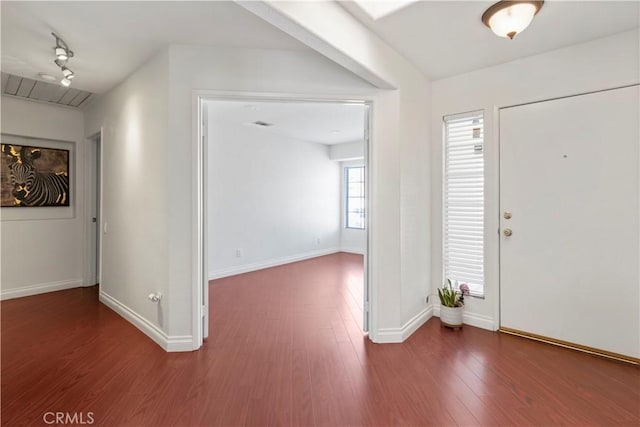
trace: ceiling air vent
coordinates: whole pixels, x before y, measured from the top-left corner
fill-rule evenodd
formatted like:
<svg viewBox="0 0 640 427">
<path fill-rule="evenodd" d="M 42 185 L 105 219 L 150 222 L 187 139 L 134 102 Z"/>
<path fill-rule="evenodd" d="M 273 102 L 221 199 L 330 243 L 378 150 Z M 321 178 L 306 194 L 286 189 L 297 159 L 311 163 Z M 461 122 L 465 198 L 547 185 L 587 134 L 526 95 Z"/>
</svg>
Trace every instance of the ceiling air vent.
<svg viewBox="0 0 640 427">
<path fill-rule="evenodd" d="M 262 121 L 254 121 L 256 122 L 252 122 L 252 124 L 263 127 L 267 127 L 275 125 L 272 123 L 270 123 Z"/>
<path fill-rule="evenodd" d="M 94 94 L 90 92 L 68 87 L 55 83 L 49 83 L 3 72 L 1 75 L 1 86 L 2 94 L 38 101 L 78 108 L 87 104 Z"/>
</svg>

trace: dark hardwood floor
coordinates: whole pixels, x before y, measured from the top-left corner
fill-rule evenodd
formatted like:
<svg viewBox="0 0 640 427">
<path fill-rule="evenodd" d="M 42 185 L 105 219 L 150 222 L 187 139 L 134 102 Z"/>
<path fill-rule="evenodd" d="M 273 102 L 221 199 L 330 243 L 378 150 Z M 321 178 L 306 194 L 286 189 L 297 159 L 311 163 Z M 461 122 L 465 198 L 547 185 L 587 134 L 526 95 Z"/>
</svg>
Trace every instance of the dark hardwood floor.
<svg viewBox="0 0 640 427">
<path fill-rule="evenodd" d="M 2 426 L 42 425 L 45 412 L 83 413 L 85 422 L 90 411 L 95 425 L 163 426 L 168 425 L 310 425 L 540 425 L 626 425 L 640 425 L 640 370 L 635 367 L 507 335 L 465 326 L 461 332 L 440 328 L 437 317 L 430 320 L 403 344 L 375 345 L 360 332 L 345 278 L 362 268 L 361 257 L 347 254 L 338 254 L 214 281 L 210 284 L 211 336 L 200 352 L 169 354 L 97 300 L 97 288 L 71 290 L 1 302 L 1 407 Z"/>
</svg>

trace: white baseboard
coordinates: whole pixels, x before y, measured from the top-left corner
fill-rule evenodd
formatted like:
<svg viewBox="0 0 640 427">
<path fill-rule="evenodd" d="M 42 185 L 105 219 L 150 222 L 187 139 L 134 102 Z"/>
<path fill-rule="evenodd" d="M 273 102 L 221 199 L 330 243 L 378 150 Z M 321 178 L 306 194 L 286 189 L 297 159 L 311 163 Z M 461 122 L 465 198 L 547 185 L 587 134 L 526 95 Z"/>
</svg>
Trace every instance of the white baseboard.
<svg viewBox="0 0 640 427">
<path fill-rule="evenodd" d="M 355 254 L 364 255 L 364 250 L 363 248 L 351 247 L 341 247 L 339 252 L 343 252 Z"/>
<path fill-rule="evenodd" d="M 376 335 L 375 343 L 402 343 L 430 318 L 433 316 L 433 306 L 429 305 L 408 321 L 400 328 L 393 328 L 379 329 Z"/>
<path fill-rule="evenodd" d="M 191 336 L 168 336 L 162 330 L 142 316 L 137 313 L 133 310 L 116 299 L 102 291 L 99 292 L 99 300 L 108 307 L 130 322 L 137 328 L 168 352 L 181 352 L 193 350 L 193 341 Z"/>
<path fill-rule="evenodd" d="M 313 258 L 332 254 L 340 252 L 340 249 L 336 248 L 330 248 L 328 249 L 320 250 L 292 256 L 283 257 L 278 259 L 260 262 L 239 266 L 235 266 L 230 268 L 209 272 L 208 279 L 212 280 L 221 278 L 250 272 L 282 265 L 305 260 Z"/>
<path fill-rule="evenodd" d="M 0 300 L 5 300 L 35 295 L 45 293 L 69 289 L 73 288 L 82 287 L 83 283 L 82 279 L 70 279 L 72 280 L 59 281 L 39 284 L 31 285 L 13 289 L 4 289 L 0 290 Z"/>
<path fill-rule="evenodd" d="M 167 339 L 167 344 L 165 350 L 168 352 L 187 352 L 194 351 L 193 337 L 190 335 L 184 335 L 180 336 L 169 336 Z"/>
<path fill-rule="evenodd" d="M 471 313 L 465 311 L 463 314 L 463 323 L 472 326 L 492 331 L 496 330 L 494 326 L 494 321 L 492 317 Z M 433 315 L 439 318 L 440 310 L 440 305 L 433 305 Z"/>
</svg>

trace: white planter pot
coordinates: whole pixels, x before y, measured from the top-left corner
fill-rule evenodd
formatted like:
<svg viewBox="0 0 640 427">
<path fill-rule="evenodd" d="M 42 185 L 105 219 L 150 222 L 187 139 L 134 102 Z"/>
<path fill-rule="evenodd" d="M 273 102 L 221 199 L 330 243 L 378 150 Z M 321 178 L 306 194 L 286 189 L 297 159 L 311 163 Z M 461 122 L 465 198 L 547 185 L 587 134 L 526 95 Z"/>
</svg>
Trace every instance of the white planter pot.
<svg viewBox="0 0 640 427">
<path fill-rule="evenodd" d="M 440 319 L 443 325 L 448 326 L 461 326 L 463 323 L 463 307 L 450 307 L 440 306 Z"/>
</svg>

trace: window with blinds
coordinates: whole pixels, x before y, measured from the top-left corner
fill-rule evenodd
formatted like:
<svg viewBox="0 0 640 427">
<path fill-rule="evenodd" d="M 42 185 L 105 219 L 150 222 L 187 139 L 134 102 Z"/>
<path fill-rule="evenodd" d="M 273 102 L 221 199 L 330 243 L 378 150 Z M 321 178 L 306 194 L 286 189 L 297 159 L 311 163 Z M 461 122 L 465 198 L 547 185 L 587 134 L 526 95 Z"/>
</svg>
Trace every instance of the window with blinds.
<svg viewBox="0 0 640 427">
<path fill-rule="evenodd" d="M 345 167 L 345 186 L 346 192 L 345 215 L 346 219 L 345 224 L 346 228 L 361 229 L 365 229 L 365 172 L 363 166 Z"/>
<path fill-rule="evenodd" d="M 445 282 L 449 278 L 457 287 L 462 283 L 468 283 L 472 295 L 484 296 L 484 140 L 483 111 L 444 117 L 444 136 L 443 217 L 443 264 Z"/>
</svg>

